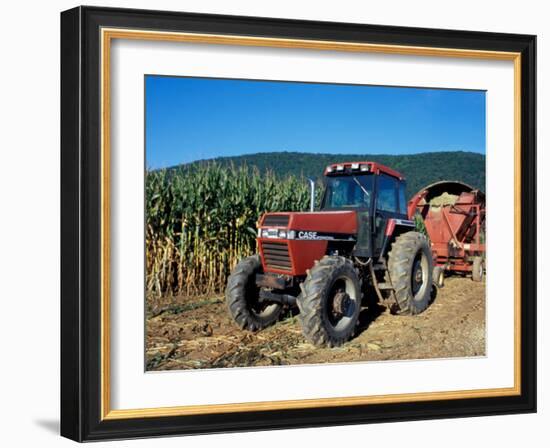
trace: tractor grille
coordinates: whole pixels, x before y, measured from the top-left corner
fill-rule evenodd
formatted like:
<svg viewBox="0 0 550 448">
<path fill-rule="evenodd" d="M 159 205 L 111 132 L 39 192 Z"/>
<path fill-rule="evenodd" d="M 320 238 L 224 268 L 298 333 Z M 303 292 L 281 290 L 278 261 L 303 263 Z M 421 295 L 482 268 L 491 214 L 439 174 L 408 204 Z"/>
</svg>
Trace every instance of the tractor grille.
<svg viewBox="0 0 550 448">
<path fill-rule="evenodd" d="M 262 251 L 266 268 L 274 269 L 291 272 L 292 270 L 292 264 L 289 253 L 287 243 L 271 242 L 262 241 Z"/>
<path fill-rule="evenodd" d="M 267 227 L 268 226 L 272 226 L 287 227 L 288 225 L 290 216 L 288 215 L 273 215 L 269 214 L 265 216 L 265 217 L 262 225 Z"/>
</svg>

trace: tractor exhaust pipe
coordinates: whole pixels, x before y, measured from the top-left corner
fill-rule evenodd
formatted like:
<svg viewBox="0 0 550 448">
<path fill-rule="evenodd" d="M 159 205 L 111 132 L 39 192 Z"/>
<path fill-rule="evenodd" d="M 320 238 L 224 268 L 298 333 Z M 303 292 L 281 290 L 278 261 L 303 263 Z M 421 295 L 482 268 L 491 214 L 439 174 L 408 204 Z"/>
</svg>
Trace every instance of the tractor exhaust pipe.
<svg viewBox="0 0 550 448">
<path fill-rule="evenodd" d="M 310 184 L 310 211 L 312 212 L 314 211 L 315 203 L 315 180 L 311 178 L 307 178 Z"/>
</svg>

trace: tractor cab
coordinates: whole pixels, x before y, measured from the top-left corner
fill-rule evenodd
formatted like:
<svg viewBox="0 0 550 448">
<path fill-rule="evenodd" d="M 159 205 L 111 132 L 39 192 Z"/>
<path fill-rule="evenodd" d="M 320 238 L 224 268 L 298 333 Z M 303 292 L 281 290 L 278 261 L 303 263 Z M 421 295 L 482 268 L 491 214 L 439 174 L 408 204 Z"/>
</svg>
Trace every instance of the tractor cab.
<svg viewBox="0 0 550 448">
<path fill-rule="evenodd" d="M 414 223 L 408 220 L 407 209 L 407 202 L 405 193 L 406 183 L 404 177 L 398 172 L 381 164 L 374 162 L 347 162 L 329 165 L 324 172 L 324 181 L 325 187 L 320 206 L 321 211 L 352 210 L 356 212 L 357 228 L 356 243 L 354 249 L 354 255 L 362 257 L 379 257 L 387 247 L 387 231 L 397 224 L 412 227 Z"/>
</svg>

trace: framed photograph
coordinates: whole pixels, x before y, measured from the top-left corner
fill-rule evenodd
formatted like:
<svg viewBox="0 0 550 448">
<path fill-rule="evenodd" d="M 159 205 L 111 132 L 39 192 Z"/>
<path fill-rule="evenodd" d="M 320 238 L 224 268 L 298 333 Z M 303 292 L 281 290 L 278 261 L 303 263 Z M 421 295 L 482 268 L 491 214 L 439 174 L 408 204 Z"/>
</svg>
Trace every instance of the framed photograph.
<svg viewBox="0 0 550 448">
<path fill-rule="evenodd" d="M 78 441 L 536 412 L 536 267 L 535 36 L 88 7 L 79 7 L 61 13 L 61 320 L 61 434 Z"/>
</svg>

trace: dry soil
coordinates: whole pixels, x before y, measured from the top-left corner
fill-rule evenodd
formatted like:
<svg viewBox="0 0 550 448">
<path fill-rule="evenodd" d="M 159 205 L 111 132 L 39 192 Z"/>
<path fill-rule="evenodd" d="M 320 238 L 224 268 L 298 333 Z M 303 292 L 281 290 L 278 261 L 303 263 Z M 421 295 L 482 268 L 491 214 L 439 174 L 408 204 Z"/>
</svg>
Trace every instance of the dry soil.
<svg viewBox="0 0 550 448">
<path fill-rule="evenodd" d="M 386 307 L 381 305 L 362 311 L 356 336 L 343 346 L 335 348 L 319 348 L 307 343 L 302 334 L 297 316 L 289 312 L 276 325 L 256 333 L 240 330 L 229 317 L 223 296 L 203 297 L 169 297 L 147 301 L 146 344 L 146 361 L 148 370 L 192 369 L 347 362 L 483 356 L 485 352 L 485 285 L 464 277 L 448 277 L 443 288 L 438 290 L 434 301 L 426 311 L 417 316 L 393 316 Z"/>
</svg>

